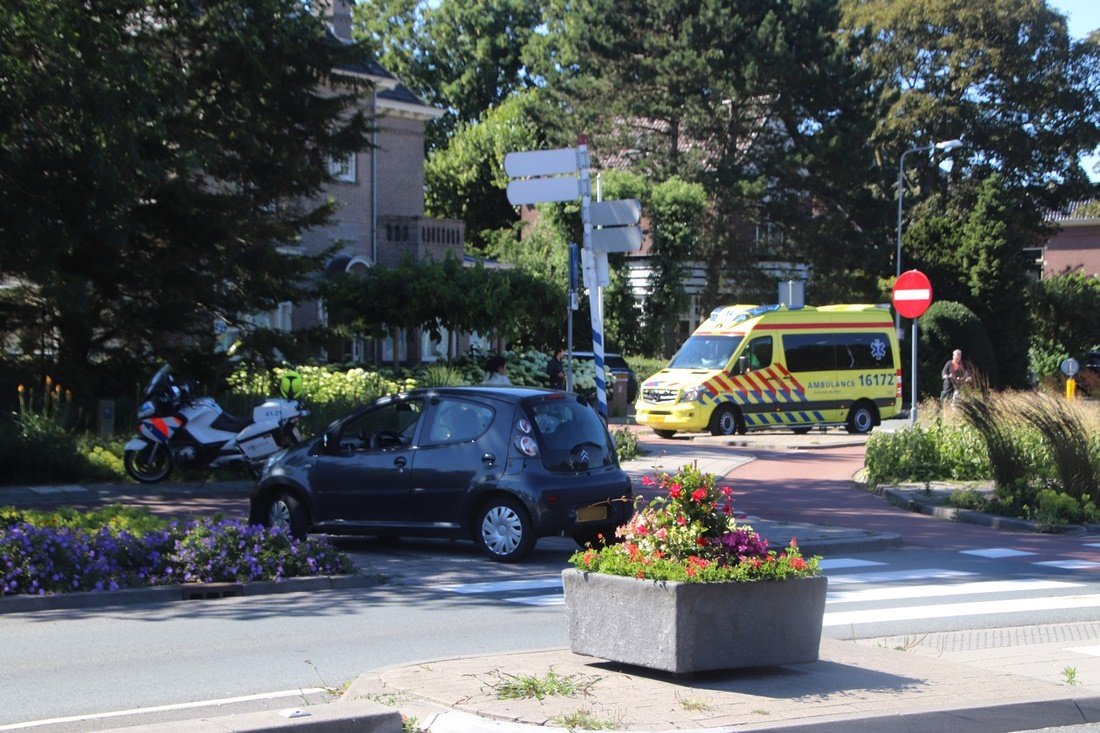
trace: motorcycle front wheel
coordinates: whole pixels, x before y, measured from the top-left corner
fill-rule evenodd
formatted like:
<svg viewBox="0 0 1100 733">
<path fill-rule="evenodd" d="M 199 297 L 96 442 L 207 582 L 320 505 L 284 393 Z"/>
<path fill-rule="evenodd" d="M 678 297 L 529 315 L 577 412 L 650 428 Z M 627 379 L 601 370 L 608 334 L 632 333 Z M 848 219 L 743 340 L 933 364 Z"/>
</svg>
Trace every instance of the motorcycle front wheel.
<svg viewBox="0 0 1100 733">
<path fill-rule="evenodd" d="M 155 483 L 165 479 L 170 473 L 173 467 L 171 452 L 166 445 L 151 443 L 139 450 L 127 450 L 124 455 L 124 466 L 127 474 L 137 481 L 143 483 Z"/>
</svg>

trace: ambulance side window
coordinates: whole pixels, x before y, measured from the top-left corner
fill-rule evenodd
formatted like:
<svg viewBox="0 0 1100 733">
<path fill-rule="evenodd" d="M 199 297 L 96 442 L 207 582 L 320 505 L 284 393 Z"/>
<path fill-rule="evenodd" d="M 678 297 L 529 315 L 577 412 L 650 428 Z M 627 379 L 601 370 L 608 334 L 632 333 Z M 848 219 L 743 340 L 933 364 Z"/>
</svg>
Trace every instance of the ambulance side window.
<svg viewBox="0 0 1100 733">
<path fill-rule="evenodd" d="M 771 335 L 757 338 L 751 340 L 745 352 L 748 358 L 748 362 L 747 367 L 749 371 L 753 371 L 765 368 L 772 364 L 773 343 Z"/>
<path fill-rule="evenodd" d="M 830 335 L 820 334 L 792 334 L 782 336 L 784 353 L 786 360 L 786 367 L 790 372 L 831 371 L 836 369 L 836 360 L 833 340 Z"/>
</svg>

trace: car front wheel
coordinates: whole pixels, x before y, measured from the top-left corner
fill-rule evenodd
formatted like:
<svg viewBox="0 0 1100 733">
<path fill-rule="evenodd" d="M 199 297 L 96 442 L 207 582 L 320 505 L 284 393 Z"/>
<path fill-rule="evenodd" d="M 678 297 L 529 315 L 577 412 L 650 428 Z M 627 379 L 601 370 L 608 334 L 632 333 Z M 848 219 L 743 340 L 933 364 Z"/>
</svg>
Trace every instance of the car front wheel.
<svg viewBox="0 0 1100 733">
<path fill-rule="evenodd" d="M 534 531 L 526 511 L 518 501 L 510 497 L 496 496 L 487 501 L 478 512 L 475 524 L 476 540 L 484 553 L 492 560 L 499 562 L 517 562 L 529 554 L 535 543 Z"/>
<path fill-rule="evenodd" d="M 285 491 L 276 495 L 269 505 L 264 524 L 270 528 L 281 528 L 295 538 L 300 540 L 305 539 L 307 533 L 308 521 L 305 510 L 297 496 Z"/>
</svg>

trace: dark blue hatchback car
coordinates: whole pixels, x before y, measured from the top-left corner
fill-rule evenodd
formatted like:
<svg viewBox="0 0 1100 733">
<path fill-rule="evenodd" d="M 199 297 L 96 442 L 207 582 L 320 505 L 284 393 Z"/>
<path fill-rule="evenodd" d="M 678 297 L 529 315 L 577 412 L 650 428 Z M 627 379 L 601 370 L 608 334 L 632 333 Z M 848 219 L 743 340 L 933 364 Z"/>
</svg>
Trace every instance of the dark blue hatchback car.
<svg viewBox="0 0 1100 733">
<path fill-rule="evenodd" d="M 570 535 L 582 546 L 601 533 L 609 537 L 633 512 L 631 481 L 619 467 L 613 441 L 596 412 L 571 393 L 516 387 L 456 387 L 418 390 L 380 399 L 331 424 L 324 434 L 270 457 L 251 496 L 251 522 L 285 527 L 297 538 L 313 533 L 460 538 L 475 540 L 490 559 L 507 563 L 520 560 L 530 552 L 539 536 Z"/>
</svg>

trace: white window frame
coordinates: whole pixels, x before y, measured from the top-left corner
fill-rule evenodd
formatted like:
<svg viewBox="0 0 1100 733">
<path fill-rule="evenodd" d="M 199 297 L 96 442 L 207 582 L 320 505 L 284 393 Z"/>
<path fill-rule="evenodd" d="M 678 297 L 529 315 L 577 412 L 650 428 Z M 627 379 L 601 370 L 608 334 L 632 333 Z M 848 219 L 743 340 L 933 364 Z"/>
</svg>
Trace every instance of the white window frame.
<svg viewBox="0 0 1100 733">
<path fill-rule="evenodd" d="M 328 167 L 330 175 L 338 182 L 353 183 L 357 183 L 357 168 L 356 153 L 351 153 L 341 159 L 329 158 Z"/>
</svg>

